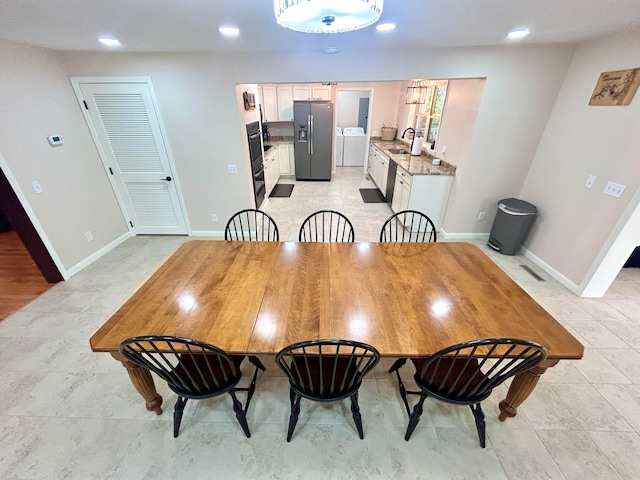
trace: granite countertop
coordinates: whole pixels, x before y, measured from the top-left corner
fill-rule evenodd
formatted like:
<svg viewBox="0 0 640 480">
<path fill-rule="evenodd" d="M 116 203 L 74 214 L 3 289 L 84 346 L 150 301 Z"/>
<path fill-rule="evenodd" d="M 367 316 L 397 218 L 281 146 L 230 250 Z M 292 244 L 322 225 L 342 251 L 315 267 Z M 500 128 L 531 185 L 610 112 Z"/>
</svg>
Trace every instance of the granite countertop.
<svg viewBox="0 0 640 480">
<path fill-rule="evenodd" d="M 263 141 L 264 146 L 276 146 L 279 144 L 291 144 L 295 141 L 293 136 L 272 136 L 268 139 L 270 140 Z"/>
<path fill-rule="evenodd" d="M 432 162 L 435 157 L 424 152 L 424 149 L 420 156 L 413 156 L 409 154 L 394 154 L 389 152 L 389 149 L 394 149 L 401 148 L 409 151 L 410 146 L 400 141 L 384 141 L 379 138 L 374 137 L 370 141 L 383 152 L 388 157 L 393 160 L 402 168 L 412 175 L 455 175 L 456 167 L 442 160 L 439 166 L 432 165 Z"/>
</svg>

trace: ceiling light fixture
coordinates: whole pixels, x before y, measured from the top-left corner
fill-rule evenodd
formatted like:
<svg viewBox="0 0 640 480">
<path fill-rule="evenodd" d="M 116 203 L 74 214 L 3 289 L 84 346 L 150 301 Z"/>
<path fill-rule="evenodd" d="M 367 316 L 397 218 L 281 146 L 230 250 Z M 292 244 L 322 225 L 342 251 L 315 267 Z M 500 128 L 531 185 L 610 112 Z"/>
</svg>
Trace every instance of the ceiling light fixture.
<svg viewBox="0 0 640 480">
<path fill-rule="evenodd" d="M 379 24 L 376 26 L 376 30 L 381 31 L 390 31 L 396 28 L 396 25 L 393 23 L 381 23 L 383 24 Z"/>
<path fill-rule="evenodd" d="M 383 10 L 383 0 L 274 0 L 274 7 L 276 20 L 279 25 L 296 31 L 308 33 L 339 33 L 351 31 L 367 27 L 378 21 Z"/>
<path fill-rule="evenodd" d="M 106 46 L 113 47 L 120 46 L 120 42 L 118 38 L 113 36 L 109 36 L 103 35 L 98 38 L 99 42 Z"/>
<path fill-rule="evenodd" d="M 238 35 L 240 31 L 237 27 L 229 26 L 220 26 L 218 30 L 222 35 L 227 36 L 236 36 Z"/>
<path fill-rule="evenodd" d="M 519 39 L 529 35 L 530 31 L 528 28 L 515 28 L 517 29 L 513 29 L 508 32 L 507 38 L 512 39 Z"/>
<path fill-rule="evenodd" d="M 338 53 L 338 48 L 336 47 L 326 47 L 323 49 L 323 53 L 328 54 L 334 54 Z"/>
</svg>

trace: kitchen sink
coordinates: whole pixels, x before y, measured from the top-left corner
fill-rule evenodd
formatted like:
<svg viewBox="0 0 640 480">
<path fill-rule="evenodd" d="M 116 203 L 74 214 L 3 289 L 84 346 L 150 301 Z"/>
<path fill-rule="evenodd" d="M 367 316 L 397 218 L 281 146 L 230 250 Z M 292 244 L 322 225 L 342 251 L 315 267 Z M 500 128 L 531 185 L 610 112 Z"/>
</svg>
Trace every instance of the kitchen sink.
<svg viewBox="0 0 640 480">
<path fill-rule="evenodd" d="M 409 152 L 409 151 L 402 149 L 398 148 L 394 148 L 392 149 L 388 149 L 388 153 L 389 152 L 393 154 L 408 154 Z"/>
</svg>

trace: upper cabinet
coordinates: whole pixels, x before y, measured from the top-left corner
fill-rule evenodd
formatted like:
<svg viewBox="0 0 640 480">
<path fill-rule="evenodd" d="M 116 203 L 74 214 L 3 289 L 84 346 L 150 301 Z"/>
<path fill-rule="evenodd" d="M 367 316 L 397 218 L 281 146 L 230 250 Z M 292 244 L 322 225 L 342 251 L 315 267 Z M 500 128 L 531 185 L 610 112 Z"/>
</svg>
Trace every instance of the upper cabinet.
<svg viewBox="0 0 640 480">
<path fill-rule="evenodd" d="M 261 87 L 262 93 L 262 97 L 260 101 L 262 109 L 263 121 L 266 122 L 274 121 L 278 121 L 278 111 L 277 90 L 275 86 L 270 86 L 264 85 Z"/>
<path fill-rule="evenodd" d="M 312 96 L 314 99 L 331 100 L 332 98 L 332 87 L 328 85 L 326 86 L 314 86 L 312 89 Z"/>
<path fill-rule="evenodd" d="M 312 95 L 312 90 L 311 86 L 307 85 L 293 85 L 293 97 L 294 101 L 305 101 L 310 99 Z"/>
<path fill-rule="evenodd" d="M 287 85 L 261 85 L 259 88 L 260 102 L 262 110 L 263 122 L 293 122 L 293 90 L 291 86 Z"/>
<path fill-rule="evenodd" d="M 315 100 L 332 100 L 332 88 L 330 85 L 308 84 L 294 84 L 292 88 L 293 90 L 293 100 L 298 101 L 304 101 L 312 99 Z"/>
<path fill-rule="evenodd" d="M 258 89 L 264 122 L 293 122 L 293 101 L 304 101 L 312 99 L 317 100 L 332 100 L 332 86 L 328 85 L 314 84 L 266 84 L 260 85 Z"/>
<path fill-rule="evenodd" d="M 293 122 L 293 92 L 292 87 L 288 86 L 278 86 L 277 89 L 278 119 L 280 121 Z"/>
</svg>

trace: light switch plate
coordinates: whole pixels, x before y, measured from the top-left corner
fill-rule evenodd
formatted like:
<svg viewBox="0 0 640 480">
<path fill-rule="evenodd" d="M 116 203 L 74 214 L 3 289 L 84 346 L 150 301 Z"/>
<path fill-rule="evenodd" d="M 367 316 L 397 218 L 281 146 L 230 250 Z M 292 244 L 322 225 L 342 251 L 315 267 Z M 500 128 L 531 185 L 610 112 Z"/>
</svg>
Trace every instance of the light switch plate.
<svg viewBox="0 0 640 480">
<path fill-rule="evenodd" d="M 605 194 L 616 198 L 620 198 L 626 187 L 625 185 L 624 185 L 609 181 L 602 192 Z"/>
<path fill-rule="evenodd" d="M 589 176 L 586 182 L 585 183 L 585 187 L 588 188 L 592 188 L 593 185 L 597 177 L 594 175 L 589 175 Z"/>
</svg>

